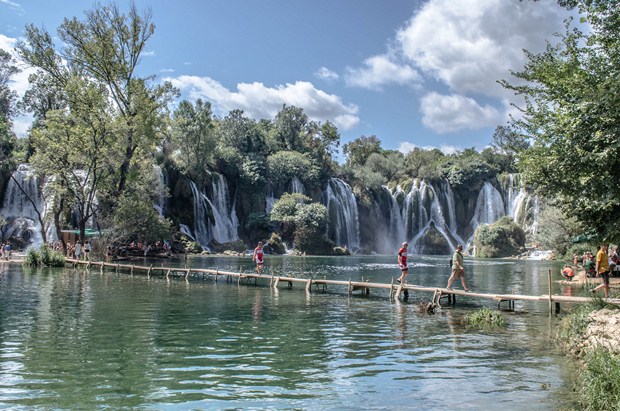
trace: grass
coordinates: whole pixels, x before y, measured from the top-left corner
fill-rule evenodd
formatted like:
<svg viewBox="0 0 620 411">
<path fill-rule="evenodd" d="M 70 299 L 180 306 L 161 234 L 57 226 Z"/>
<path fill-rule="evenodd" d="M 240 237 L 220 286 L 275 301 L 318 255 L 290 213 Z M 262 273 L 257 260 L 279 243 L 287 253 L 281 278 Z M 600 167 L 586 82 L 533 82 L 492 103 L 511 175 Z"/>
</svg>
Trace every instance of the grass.
<svg viewBox="0 0 620 411">
<path fill-rule="evenodd" d="M 584 359 L 585 369 L 580 378 L 578 391 L 581 404 L 584 410 L 616 410 L 620 409 L 620 358 L 605 349 L 600 348 L 591 351 L 587 353 Z"/>
<path fill-rule="evenodd" d="M 501 315 L 497 311 L 484 307 L 476 311 L 471 314 L 465 316 L 463 321 L 465 325 L 478 326 L 505 326 L 505 321 Z"/>
<path fill-rule="evenodd" d="M 606 349 L 601 347 L 587 350 L 582 349 L 581 342 L 590 322 L 590 314 L 601 309 L 618 309 L 618 306 L 607 303 L 603 298 L 595 297 L 590 303 L 581 305 L 561 321 L 556 337 L 564 351 L 571 353 L 581 359 L 583 369 L 578 378 L 576 391 L 583 410 L 620 410 L 620 357 Z"/>
</svg>

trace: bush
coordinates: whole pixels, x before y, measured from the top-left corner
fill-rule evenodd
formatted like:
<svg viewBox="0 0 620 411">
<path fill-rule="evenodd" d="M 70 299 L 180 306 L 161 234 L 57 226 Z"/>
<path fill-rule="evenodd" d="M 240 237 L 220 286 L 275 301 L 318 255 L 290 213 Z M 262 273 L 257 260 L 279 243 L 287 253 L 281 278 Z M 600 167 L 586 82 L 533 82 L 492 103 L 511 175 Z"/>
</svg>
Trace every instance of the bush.
<svg viewBox="0 0 620 411">
<path fill-rule="evenodd" d="M 29 248 L 26 255 L 24 260 L 24 264 L 35 267 L 41 266 L 54 267 L 65 267 L 65 257 L 60 253 L 56 251 L 52 250 L 46 245 L 42 245 L 38 250 L 33 247 Z"/>
<path fill-rule="evenodd" d="M 497 311 L 493 310 L 484 307 L 479 310 L 475 312 L 464 317 L 464 322 L 466 325 L 479 326 L 501 326 L 505 325 L 505 321 Z"/>
<path fill-rule="evenodd" d="M 585 364 L 585 369 L 580 378 L 579 389 L 580 401 L 585 410 L 617 410 L 620 406 L 620 358 L 607 350 L 602 348 L 598 348 L 587 353 L 584 360 Z"/>
<path fill-rule="evenodd" d="M 521 254 L 525 249 L 525 233 L 510 217 L 506 216 L 501 218 L 493 224 L 482 224 L 476 230 L 474 238 L 476 257 L 491 258 L 507 257 Z"/>
</svg>

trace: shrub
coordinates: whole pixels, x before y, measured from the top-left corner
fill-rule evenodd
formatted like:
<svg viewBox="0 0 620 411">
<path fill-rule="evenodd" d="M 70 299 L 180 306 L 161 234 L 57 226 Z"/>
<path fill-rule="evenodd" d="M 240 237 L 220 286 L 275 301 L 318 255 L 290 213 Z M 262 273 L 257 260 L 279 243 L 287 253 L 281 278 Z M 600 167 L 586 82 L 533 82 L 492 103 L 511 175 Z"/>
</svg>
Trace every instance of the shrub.
<svg viewBox="0 0 620 411">
<path fill-rule="evenodd" d="M 35 266 L 60 267 L 65 267 L 65 260 L 64 256 L 60 253 L 56 251 L 52 250 L 46 245 L 42 245 L 38 250 L 33 247 L 29 248 L 25 257 L 24 262 L 25 265 Z"/>
<path fill-rule="evenodd" d="M 505 321 L 497 311 L 493 310 L 484 307 L 479 310 L 475 312 L 464 317 L 464 322 L 466 325 L 479 326 L 501 326 L 505 325 Z"/>
</svg>

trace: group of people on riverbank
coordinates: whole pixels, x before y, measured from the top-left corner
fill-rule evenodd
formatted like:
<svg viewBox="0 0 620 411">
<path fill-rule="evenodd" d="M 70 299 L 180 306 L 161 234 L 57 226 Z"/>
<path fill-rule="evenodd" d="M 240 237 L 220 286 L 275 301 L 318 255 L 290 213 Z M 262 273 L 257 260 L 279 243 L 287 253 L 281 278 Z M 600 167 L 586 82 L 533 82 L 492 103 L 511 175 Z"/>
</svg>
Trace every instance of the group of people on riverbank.
<svg viewBox="0 0 620 411">
<path fill-rule="evenodd" d="M 592 252 L 585 252 L 581 258 L 581 264 L 584 270 L 586 278 L 601 278 L 601 284 L 589 291 L 593 294 L 602 289 L 606 298 L 609 297 L 610 278 L 616 273 L 616 267 L 620 265 L 619 247 L 608 246 L 607 244 L 602 244 L 595 256 Z M 569 281 L 572 281 L 579 266 L 579 257 L 575 254 L 573 257 L 573 268 L 567 263 L 562 270 L 562 276 Z"/>
</svg>

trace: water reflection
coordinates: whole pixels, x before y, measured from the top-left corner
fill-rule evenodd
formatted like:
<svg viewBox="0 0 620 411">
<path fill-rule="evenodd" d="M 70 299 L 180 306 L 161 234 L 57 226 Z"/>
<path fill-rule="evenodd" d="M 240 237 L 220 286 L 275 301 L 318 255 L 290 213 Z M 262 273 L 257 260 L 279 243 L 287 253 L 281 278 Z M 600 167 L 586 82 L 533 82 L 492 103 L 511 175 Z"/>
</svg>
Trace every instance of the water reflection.
<svg viewBox="0 0 620 411">
<path fill-rule="evenodd" d="M 436 315 L 421 314 L 417 302 L 430 299 L 430 295 L 414 294 L 410 303 L 388 303 L 387 295 L 373 294 L 370 298 L 352 297 L 342 290 L 328 289 L 327 293 L 307 293 L 296 283 L 294 290 L 269 288 L 268 284 L 246 285 L 198 279 L 190 281 L 82 270 L 35 270 L 0 267 L 0 408 L 101 408 L 124 409 L 285 408 L 334 409 L 436 407 L 487 409 L 492 408 L 522 409 L 534 403 L 541 409 L 557 409 L 559 394 L 570 390 L 566 361 L 548 350 L 548 319 L 532 306 L 528 315 L 506 314 L 509 327 L 501 332 L 469 329 L 461 324 L 462 317 L 480 301 L 460 301 L 456 308 L 445 307 Z M 269 259 L 266 263 L 276 272 L 334 278 L 368 278 L 387 282 L 394 270 L 392 257 L 358 257 L 350 260 L 337 258 Z M 471 261 L 469 271 L 478 289 L 517 289 L 521 292 L 536 292 L 546 280 L 547 264 Z M 443 285 L 449 274 L 444 257 L 419 257 L 411 282 Z M 233 265 L 252 268 L 244 259 L 190 259 L 190 265 L 224 268 Z"/>
</svg>

